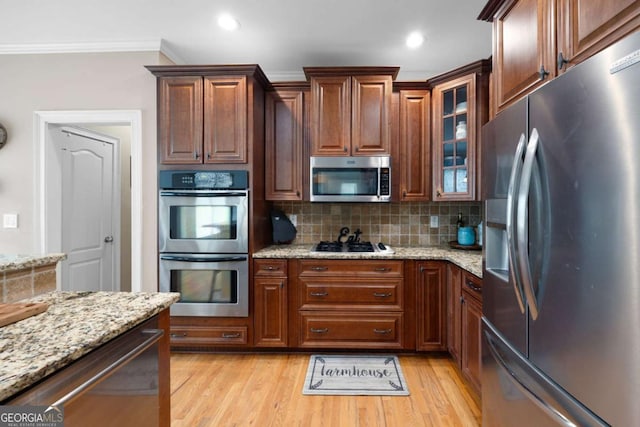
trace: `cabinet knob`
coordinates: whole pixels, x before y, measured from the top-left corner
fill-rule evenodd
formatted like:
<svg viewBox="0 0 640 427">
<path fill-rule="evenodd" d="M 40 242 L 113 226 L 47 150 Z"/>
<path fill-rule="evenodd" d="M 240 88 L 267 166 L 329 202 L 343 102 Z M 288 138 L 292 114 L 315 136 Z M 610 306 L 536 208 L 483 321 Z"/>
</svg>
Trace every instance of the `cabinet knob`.
<svg viewBox="0 0 640 427">
<path fill-rule="evenodd" d="M 298 191 L 300 190 L 296 191 L 296 196 L 299 197 L 300 197 L 300 191 Z"/>
<path fill-rule="evenodd" d="M 564 57 L 562 52 L 561 51 L 558 55 L 557 62 L 557 67 L 559 70 L 566 69 L 566 64 L 570 63 L 569 62 L 569 60 L 565 58 Z"/>
<path fill-rule="evenodd" d="M 407 194 L 406 190 L 403 190 L 402 196 L 404 197 L 402 198 L 406 198 Z"/>
<path fill-rule="evenodd" d="M 199 154 L 197 150 L 194 152 L 194 159 L 199 159 Z"/>
<path fill-rule="evenodd" d="M 346 152 L 348 151 L 347 147 L 344 147 L 343 151 Z"/>
<path fill-rule="evenodd" d="M 549 74 L 549 72 L 545 70 L 544 66 L 542 64 L 539 71 L 539 78 L 540 80 L 544 80 Z"/>
<path fill-rule="evenodd" d="M 207 159 L 210 160 L 211 158 L 211 153 L 209 152 L 207 152 Z"/>
<path fill-rule="evenodd" d="M 359 148 L 357 145 L 355 148 L 356 153 L 357 152 L 359 152 Z"/>
<path fill-rule="evenodd" d="M 442 195 L 441 189 L 439 187 L 436 191 L 436 195 L 437 197 L 441 197 Z"/>
</svg>

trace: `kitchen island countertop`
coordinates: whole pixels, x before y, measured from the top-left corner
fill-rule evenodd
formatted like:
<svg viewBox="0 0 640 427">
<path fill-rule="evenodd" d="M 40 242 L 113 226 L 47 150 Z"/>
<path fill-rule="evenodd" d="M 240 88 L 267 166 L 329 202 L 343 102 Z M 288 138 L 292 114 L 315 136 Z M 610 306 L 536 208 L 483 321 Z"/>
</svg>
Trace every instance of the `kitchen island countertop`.
<svg viewBox="0 0 640 427">
<path fill-rule="evenodd" d="M 174 293 L 89 292 L 50 292 L 20 302 L 47 302 L 49 306 L 46 312 L 0 328 L 0 402 L 16 394 L 38 381 L 71 363 L 103 344 L 125 332 L 162 311 L 178 300 L 180 294 Z"/>
<path fill-rule="evenodd" d="M 339 254 L 327 252 L 321 253 L 311 251 L 313 244 L 294 244 L 290 245 L 273 245 L 263 249 L 253 254 L 253 258 L 261 258 L 338 259 L 403 259 L 426 260 L 442 260 L 449 261 L 468 271 L 478 277 L 482 278 L 482 251 L 470 251 L 438 246 L 430 247 L 393 247 L 395 254 L 385 254 L 361 252 L 353 253 L 341 253 Z"/>
</svg>

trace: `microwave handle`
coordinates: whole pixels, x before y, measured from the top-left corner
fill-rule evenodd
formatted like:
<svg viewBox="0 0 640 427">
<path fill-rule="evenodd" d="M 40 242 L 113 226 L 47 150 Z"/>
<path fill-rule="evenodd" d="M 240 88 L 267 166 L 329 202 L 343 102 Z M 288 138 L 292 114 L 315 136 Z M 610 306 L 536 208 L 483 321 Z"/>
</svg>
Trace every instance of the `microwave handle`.
<svg viewBox="0 0 640 427">
<path fill-rule="evenodd" d="M 192 257 L 188 255 L 170 255 L 164 254 L 159 256 L 161 260 L 171 261 L 194 262 L 226 262 L 247 261 L 248 258 L 245 256 L 221 256 L 199 257 Z"/>
<path fill-rule="evenodd" d="M 187 197 L 234 197 L 236 196 L 245 197 L 248 195 L 244 192 L 210 192 L 172 191 L 161 191 L 159 195 L 164 196 Z"/>
</svg>

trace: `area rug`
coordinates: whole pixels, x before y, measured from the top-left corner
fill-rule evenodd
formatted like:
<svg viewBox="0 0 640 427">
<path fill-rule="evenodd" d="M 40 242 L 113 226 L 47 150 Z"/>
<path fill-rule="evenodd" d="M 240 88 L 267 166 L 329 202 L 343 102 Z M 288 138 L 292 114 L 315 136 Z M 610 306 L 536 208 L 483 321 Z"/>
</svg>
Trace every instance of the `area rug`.
<svg viewBox="0 0 640 427">
<path fill-rule="evenodd" d="M 388 355 L 311 355 L 303 390 L 303 394 L 308 395 L 406 395 L 410 394 L 397 357 Z"/>
</svg>

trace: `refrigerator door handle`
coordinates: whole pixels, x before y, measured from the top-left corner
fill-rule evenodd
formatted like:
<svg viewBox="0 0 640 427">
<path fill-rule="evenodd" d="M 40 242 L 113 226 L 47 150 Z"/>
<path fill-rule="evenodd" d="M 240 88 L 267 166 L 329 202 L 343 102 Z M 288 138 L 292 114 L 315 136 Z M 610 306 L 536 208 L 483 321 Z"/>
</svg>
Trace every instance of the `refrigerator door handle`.
<svg viewBox="0 0 640 427">
<path fill-rule="evenodd" d="M 522 169 L 522 159 L 526 146 L 525 136 L 523 132 L 520 136 L 515 153 L 510 176 L 507 195 L 506 229 L 508 246 L 508 258 L 510 269 L 510 275 L 514 287 L 514 291 L 521 313 L 525 314 L 525 307 L 523 297 L 523 289 L 519 267 L 516 258 L 517 251 L 516 238 L 514 232 L 514 228 L 517 223 L 516 212 L 517 214 L 516 203 L 517 199 L 515 193 L 519 188 Z"/>
<path fill-rule="evenodd" d="M 533 172 L 533 166 L 536 158 L 536 154 L 539 143 L 539 132 L 534 128 L 531 133 L 524 160 L 517 203 L 517 217 L 516 228 L 518 261 L 527 303 L 533 320 L 537 319 L 539 313 L 539 309 L 536 296 L 533 287 L 533 282 L 528 253 L 528 203 L 530 186 Z"/>
</svg>

